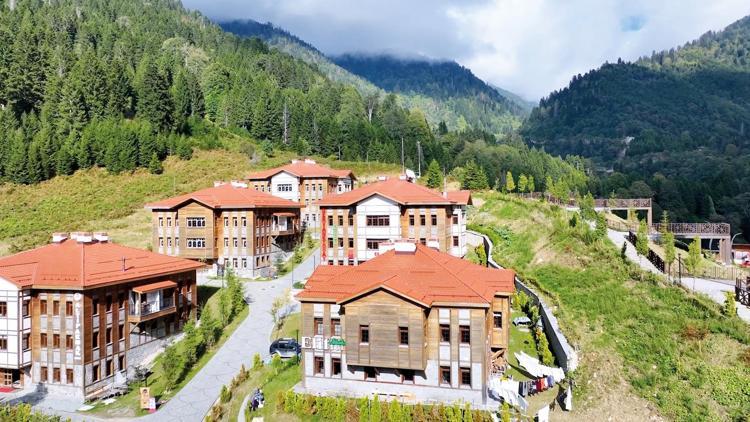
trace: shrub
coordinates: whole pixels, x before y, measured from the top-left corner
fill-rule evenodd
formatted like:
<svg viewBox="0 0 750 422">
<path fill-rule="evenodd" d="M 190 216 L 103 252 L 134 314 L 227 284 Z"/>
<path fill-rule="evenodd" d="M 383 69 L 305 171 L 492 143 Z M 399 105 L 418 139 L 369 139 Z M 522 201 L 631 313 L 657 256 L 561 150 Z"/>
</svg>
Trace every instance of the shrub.
<svg viewBox="0 0 750 422">
<path fill-rule="evenodd" d="M 231 390 L 226 387 L 226 385 L 224 385 L 221 390 L 220 397 L 221 404 L 222 403 L 226 403 L 230 401 L 232 395 Z"/>
<path fill-rule="evenodd" d="M 503 402 L 501 406 L 501 414 L 502 422 L 510 422 L 511 420 L 511 416 L 510 407 L 508 403 L 509 402 Z"/>
<path fill-rule="evenodd" d="M 257 370 L 263 367 L 263 362 L 260 354 L 258 353 L 256 353 L 253 358 L 253 370 Z"/>
<path fill-rule="evenodd" d="M 526 312 L 527 307 L 529 302 L 529 297 L 524 292 L 519 290 L 514 295 L 512 301 L 514 309 Z"/>
<path fill-rule="evenodd" d="M 281 358 L 278 354 L 274 354 L 271 360 L 271 366 L 274 370 L 275 373 L 277 373 L 281 370 L 283 363 L 282 359 Z"/>
<path fill-rule="evenodd" d="M 737 309 L 734 294 L 731 290 L 724 292 L 725 296 L 725 302 L 723 306 L 722 311 L 726 316 L 733 317 L 737 315 Z"/>
</svg>

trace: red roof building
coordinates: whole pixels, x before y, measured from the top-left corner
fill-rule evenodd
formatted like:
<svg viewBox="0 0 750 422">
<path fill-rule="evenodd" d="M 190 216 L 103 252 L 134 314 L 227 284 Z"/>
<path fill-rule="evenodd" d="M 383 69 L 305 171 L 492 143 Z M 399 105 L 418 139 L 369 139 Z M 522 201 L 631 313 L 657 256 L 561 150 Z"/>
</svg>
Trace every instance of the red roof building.
<svg viewBox="0 0 750 422">
<path fill-rule="evenodd" d="M 111 243 L 105 233 L 80 233 L 56 233 L 51 244 L 9 256 L 0 258 L 0 318 L 8 321 L 0 329 L 0 384 L 19 384 L 44 383 L 48 392 L 83 398 L 93 397 L 111 387 L 123 383 L 128 373 L 145 357 L 156 352 L 170 335 L 178 333 L 197 305 L 196 272 L 204 264 Z"/>
<path fill-rule="evenodd" d="M 419 244 L 399 241 L 382 248 L 381 254 L 357 266 L 319 266 L 296 297 L 302 303 L 301 328 L 302 337 L 303 387 L 308 393 L 317 394 L 365 396 L 374 391 L 419 401 L 435 400 L 450 402 L 461 400 L 477 406 L 487 404 L 487 383 L 492 373 L 506 364 L 509 340 L 510 298 L 515 290 L 515 273 L 510 270 L 499 270 L 483 267 Z"/>
</svg>

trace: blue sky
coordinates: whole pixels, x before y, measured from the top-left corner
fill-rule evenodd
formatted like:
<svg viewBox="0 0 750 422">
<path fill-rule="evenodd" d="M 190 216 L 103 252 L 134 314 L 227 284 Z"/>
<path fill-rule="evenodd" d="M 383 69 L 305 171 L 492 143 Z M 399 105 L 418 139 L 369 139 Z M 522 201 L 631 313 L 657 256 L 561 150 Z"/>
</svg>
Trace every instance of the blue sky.
<svg viewBox="0 0 750 422">
<path fill-rule="evenodd" d="M 718 30 L 750 13 L 750 2 L 746 0 L 465 0 L 458 1 L 426 0 L 183 0 L 185 6 L 199 10 L 211 18 L 220 20 L 249 18 L 264 22 L 269 21 L 286 29 L 314 45 L 326 54 L 339 54 L 347 52 L 394 52 L 404 55 L 419 55 L 457 61 L 488 82 L 512 91 L 530 100 L 535 100 L 567 85 L 572 75 L 586 72 L 606 61 L 629 60 L 690 41 L 708 30 Z"/>
</svg>

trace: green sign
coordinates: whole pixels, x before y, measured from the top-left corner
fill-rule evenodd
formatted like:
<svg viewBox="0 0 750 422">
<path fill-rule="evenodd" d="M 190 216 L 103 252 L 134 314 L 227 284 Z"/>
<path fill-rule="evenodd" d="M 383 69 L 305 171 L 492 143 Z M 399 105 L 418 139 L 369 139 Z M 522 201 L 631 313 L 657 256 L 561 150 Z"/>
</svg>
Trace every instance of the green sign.
<svg viewBox="0 0 750 422">
<path fill-rule="evenodd" d="M 345 340 L 341 338 L 330 338 L 329 341 L 329 345 L 332 346 L 345 346 L 346 344 Z"/>
</svg>

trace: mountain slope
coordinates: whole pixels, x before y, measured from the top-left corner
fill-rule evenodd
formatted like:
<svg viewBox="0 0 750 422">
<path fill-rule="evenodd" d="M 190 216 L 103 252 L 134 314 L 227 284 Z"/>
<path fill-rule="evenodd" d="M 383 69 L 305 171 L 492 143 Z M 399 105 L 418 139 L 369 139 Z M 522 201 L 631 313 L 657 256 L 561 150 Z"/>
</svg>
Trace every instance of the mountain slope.
<svg viewBox="0 0 750 422">
<path fill-rule="evenodd" d="M 418 78 L 403 73 L 403 67 L 398 64 L 402 61 L 386 56 L 371 57 L 357 56 L 358 62 L 357 71 L 346 68 L 353 63 L 354 56 L 343 56 L 331 60 L 313 46 L 288 32 L 269 23 L 264 24 L 251 20 L 220 22 L 225 30 L 243 36 L 261 38 L 271 46 L 315 66 L 330 79 L 353 85 L 364 95 L 394 92 L 398 94 L 400 104 L 408 108 L 419 108 L 434 127 L 441 121 L 445 121 L 450 129 L 474 128 L 496 133 L 505 133 L 517 127 L 528 111 L 525 105 L 516 103 L 515 99 L 507 98 L 477 78 L 468 70 L 452 62 L 433 62 L 425 60 L 409 60 L 410 69 L 418 69 Z M 374 66 L 382 70 L 381 65 L 393 65 L 389 73 L 411 80 L 409 91 L 395 87 L 388 88 L 384 81 L 365 67 Z"/>
<path fill-rule="evenodd" d="M 710 220 L 726 220 L 750 234 L 750 216 L 745 211 L 746 196 L 750 195 L 750 101 L 750 18 L 743 18 L 720 32 L 710 32 L 679 48 L 656 53 L 632 63 L 606 64 L 583 75 L 575 75 L 567 88 L 552 93 L 535 108 L 521 130 L 529 142 L 553 153 L 585 155 L 603 167 L 615 169 L 616 173 L 597 188 L 599 194 L 607 195 L 613 191 L 623 194 L 654 194 L 658 204 L 681 219 Z"/>
</svg>

